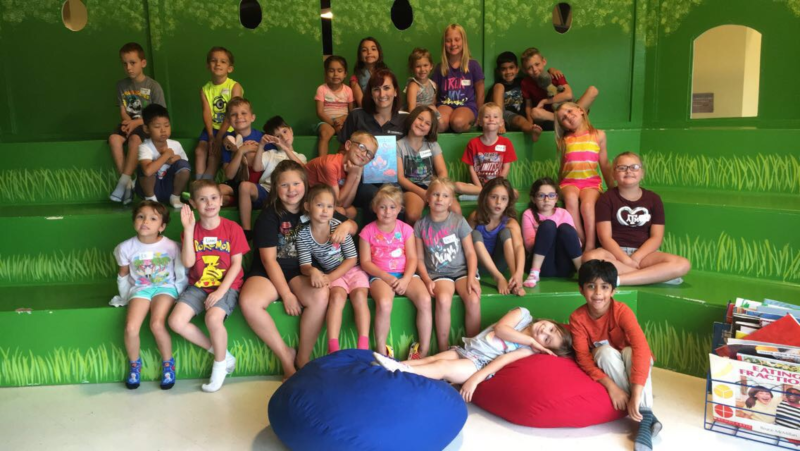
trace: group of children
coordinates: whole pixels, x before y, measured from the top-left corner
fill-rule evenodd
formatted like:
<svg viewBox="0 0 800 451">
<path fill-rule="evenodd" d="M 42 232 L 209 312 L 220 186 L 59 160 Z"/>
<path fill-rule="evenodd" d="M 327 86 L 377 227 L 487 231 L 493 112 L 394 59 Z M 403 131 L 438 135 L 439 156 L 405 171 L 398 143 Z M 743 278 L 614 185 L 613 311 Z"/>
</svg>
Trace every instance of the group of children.
<svg viewBox="0 0 800 451">
<path fill-rule="evenodd" d="M 240 85 L 227 76 L 233 71 L 233 54 L 221 47 L 212 48 L 206 60 L 213 79 L 201 89 L 204 126 L 196 151 L 196 181 L 190 185 L 188 206 L 181 201 L 192 169 L 180 144 L 170 139 L 170 123 L 160 86 L 142 73 L 146 63 L 141 46 L 127 43 L 119 52 L 129 78 L 118 83 L 122 122 L 109 141 L 121 178 L 110 198 L 127 204 L 135 191 L 143 199 L 133 213 L 136 235 L 115 248 L 119 270 L 117 305 L 129 305 L 124 339 L 131 367 L 125 385 L 136 389 L 140 382 L 139 330 L 147 314 L 163 361 L 161 388 L 169 389 L 175 384 L 175 364 L 167 327 L 215 356 L 210 380 L 201 389 L 217 392 L 237 362 L 228 350 L 224 321 L 238 304 L 251 328 L 279 358 L 287 378 L 308 362 L 323 324 L 327 326 L 328 352 L 338 351 L 343 308 L 348 297 L 354 309 L 358 349 L 370 349 L 370 323 L 374 330 L 376 359 L 389 369 L 412 372 L 461 384 L 467 402 L 478 384 L 507 363 L 535 352 L 575 356 L 582 369 L 605 386 L 614 405 L 643 423 L 639 434 L 646 449 L 660 425 L 653 415 L 649 371 L 653 357 L 631 310 L 611 298 L 617 286 L 663 282 L 678 283 L 691 266 L 686 259 L 658 251 L 664 232 L 664 209 L 659 196 L 639 186 L 646 170 L 639 156 L 626 151 L 609 163 L 605 134 L 591 126 L 587 112 L 598 92 L 591 86 L 576 103 L 562 73 L 545 69 L 546 61 L 537 49 L 526 49 L 521 58 L 525 79 L 519 80 L 516 55 L 506 51 L 497 58 L 497 82 L 491 91 L 493 101 L 484 103 L 482 69 L 470 56 L 466 34 L 460 25 L 450 25 L 443 35 L 442 64 L 434 66 L 429 51 L 416 48 L 409 58 L 410 77 L 405 90 L 408 110 L 397 146 L 398 184 L 379 187 L 369 206 L 375 220 L 359 228 L 354 202 L 365 167 L 377 154 L 378 140 L 363 129 L 342 138 L 346 116 L 374 89 L 380 91 L 393 83 L 370 79 L 386 73 L 380 44 L 371 37 L 359 42 L 358 61 L 348 87 L 346 59 L 335 55 L 325 60 L 325 82 L 316 92 L 320 156 L 309 161 L 293 149 L 293 130 L 279 115 L 267 120 L 263 133 L 251 127 L 257 118 Z M 481 273 L 494 279 L 499 293 L 522 296 L 544 277 L 567 277 L 577 270 L 586 305 L 572 314 L 569 329 L 548 320 L 535 321 L 525 308 L 515 309 L 481 333 Z M 516 156 L 512 142 L 501 134 L 508 130 L 520 130 L 536 139 L 547 126 L 554 125 L 561 162 L 560 181 L 542 177 L 530 186 L 528 207 L 519 219 L 515 207 L 519 194 L 506 179 Z M 406 296 L 417 308 L 417 337 L 404 364 L 393 361 L 394 350 L 386 344 L 394 296 Z M 477 119 L 482 134 L 468 142 L 462 161 L 469 166 L 470 182 L 450 182 L 437 133 L 468 130 Z M 300 316 L 300 338 L 296 351 L 285 344 L 266 308 L 280 298 L 288 315 Z M 449 350 L 450 307 L 456 292 L 465 306 L 465 346 Z M 171 215 L 161 201 L 181 210 L 182 244 L 162 236 Z M 457 194 L 478 195 L 478 206 L 466 219 L 462 216 Z M 222 206 L 239 204 L 242 226 L 219 216 Z M 256 249 L 246 279 L 242 261 L 251 245 Z M 190 322 L 203 312 L 209 336 Z M 342 151 L 328 154 L 329 140 L 338 134 Z M 434 323 L 439 354 L 429 357 Z M 220 162 L 227 183 L 214 183 Z M 369 295 L 376 302 L 374 321 L 366 302 Z M 261 210 L 251 232 L 252 209 Z"/>
</svg>

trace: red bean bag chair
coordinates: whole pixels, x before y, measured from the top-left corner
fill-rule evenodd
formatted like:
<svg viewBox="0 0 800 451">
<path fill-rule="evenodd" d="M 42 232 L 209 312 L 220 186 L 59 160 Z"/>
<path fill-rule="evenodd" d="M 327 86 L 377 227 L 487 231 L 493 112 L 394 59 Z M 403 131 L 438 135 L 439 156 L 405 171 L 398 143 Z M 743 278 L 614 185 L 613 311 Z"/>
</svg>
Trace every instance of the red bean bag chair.
<svg viewBox="0 0 800 451">
<path fill-rule="evenodd" d="M 543 355 L 534 355 L 515 362 L 502 369 L 492 378 L 479 384 L 473 396 L 473 403 L 487 411 L 515 424 L 539 428 L 584 427 L 604 423 L 625 417 L 628 412 L 615 410 L 604 387 L 587 376 L 572 358 Z"/>
</svg>

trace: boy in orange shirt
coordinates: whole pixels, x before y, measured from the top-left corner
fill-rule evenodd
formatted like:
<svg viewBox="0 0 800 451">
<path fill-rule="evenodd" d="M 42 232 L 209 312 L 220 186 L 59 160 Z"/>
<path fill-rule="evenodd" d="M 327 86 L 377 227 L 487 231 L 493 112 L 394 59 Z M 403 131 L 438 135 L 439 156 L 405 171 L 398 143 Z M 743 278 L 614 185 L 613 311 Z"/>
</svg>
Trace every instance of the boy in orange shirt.
<svg viewBox="0 0 800 451">
<path fill-rule="evenodd" d="M 591 260 L 581 266 L 578 279 L 580 290 L 587 303 L 575 310 L 569 320 L 577 363 L 591 378 L 604 386 L 608 392 L 614 407 L 618 410 L 627 410 L 631 418 L 641 424 L 633 446 L 636 451 L 652 451 L 652 439 L 660 432 L 662 425 L 654 415 L 652 410 L 653 400 L 650 371 L 653 357 L 645 336 L 632 310 L 626 305 L 613 299 L 618 281 L 617 269 L 609 261 Z"/>
</svg>

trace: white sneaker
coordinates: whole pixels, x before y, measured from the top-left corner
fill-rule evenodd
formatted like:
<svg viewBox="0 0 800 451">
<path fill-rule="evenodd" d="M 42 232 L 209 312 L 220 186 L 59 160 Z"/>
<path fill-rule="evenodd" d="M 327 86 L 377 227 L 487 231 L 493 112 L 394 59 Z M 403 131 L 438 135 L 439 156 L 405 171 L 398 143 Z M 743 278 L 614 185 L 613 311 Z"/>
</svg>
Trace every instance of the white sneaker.
<svg viewBox="0 0 800 451">
<path fill-rule="evenodd" d="M 379 364 L 387 370 L 391 372 L 399 371 L 404 372 L 413 372 L 410 366 L 396 361 L 390 358 L 376 352 L 373 352 L 374 357 Z"/>
<path fill-rule="evenodd" d="M 115 307 L 122 307 L 127 305 L 128 304 L 128 300 L 124 300 L 123 298 L 118 295 L 113 297 L 111 301 L 109 303 L 110 306 Z"/>
<path fill-rule="evenodd" d="M 208 384 L 203 384 L 201 387 L 202 391 L 209 393 L 212 393 L 217 391 L 221 388 L 228 373 L 226 367 L 226 361 L 219 361 L 221 362 L 214 361 L 212 367 L 212 371 L 209 382 Z"/>
<path fill-rule="evenodd" d="M 126 205 L 130 204 L 133 200 L 133 180 L 125 189 L 122 199 L 122 205 Z"/>
<path fill-rule="evenodd" d="M 683 283 L 683 279 L 681 277 L 677 277 L 679 278 L 675 278 L 661 283 L 672 285 L 679 285 Z"/>
</svg>

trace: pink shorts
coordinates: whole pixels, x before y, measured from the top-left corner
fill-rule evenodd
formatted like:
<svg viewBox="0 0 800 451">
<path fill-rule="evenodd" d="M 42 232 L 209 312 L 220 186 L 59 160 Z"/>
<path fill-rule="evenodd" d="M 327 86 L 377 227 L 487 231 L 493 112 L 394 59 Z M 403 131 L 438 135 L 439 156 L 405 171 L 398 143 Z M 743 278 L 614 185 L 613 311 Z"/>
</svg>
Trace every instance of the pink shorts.
<svg viewBox="0 0 800 451">
<path fill-rule="evenodd" d="M 354 290 L 360 288 L 368 289 L 369 287 L 368 275 L 357 265 L 356 265 L 345 273 L 345 274 L 330 284 L 330 288 L 339 287 L 344 289 L 349 294 Z"/>
</svg>

